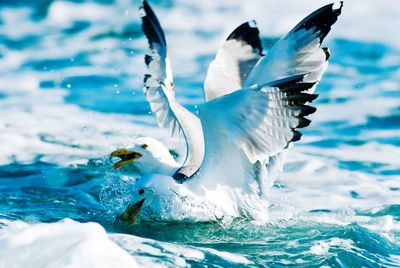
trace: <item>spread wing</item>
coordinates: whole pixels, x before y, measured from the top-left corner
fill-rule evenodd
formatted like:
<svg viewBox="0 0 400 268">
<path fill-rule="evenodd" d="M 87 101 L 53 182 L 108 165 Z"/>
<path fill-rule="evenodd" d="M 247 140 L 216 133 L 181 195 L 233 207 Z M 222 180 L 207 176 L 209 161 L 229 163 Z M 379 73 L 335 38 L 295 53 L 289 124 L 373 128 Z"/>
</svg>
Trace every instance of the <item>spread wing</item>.
<svg viewBox="0 0 400 268">
<path fill-rule="evenodd" d="M 155 14 L 147 2 L 145 0 L 140 8 L 142 22 L 142 28 L 148 40 L 149 46 L 151 50 L 151 54 L 145 56 L 145 62 L 149 72 L 145 75 L 144 82 L 145 84 L 144 91 L 146 98 L 150 105 L 151 110 L 156 116 L 158 120 L 158 124 L 162 127 L 166 126 L 170 126 L 173 133 L 177 128 L 177 119 L 171 108 L 171 100 L 175 100 L 175 94 L 173 86 L 173 79 L 171 65 L 167 53 L 167 46 L 164 33 Z M 161 88 L 160 83 L 165 84 L 165 91 Z"/>
<path fill-rule="evenodd" d="M 208 69 L 204 84 L 205 95 L 206 101 L 214 99 L 239 89 L 243 87 L 243 82 L 247 80 L 247 78 L 254 66 L 263 54 L 262 53 L 262 47 L 258 29 L 255 21 L 250 21 L 240 25 L 230 34 L 217 53 L 215 58 L 211 63 Z"/>
<path fill-rule="evenodd" d="M 306 105 L 318 96 L 307 92 L 316 83 L 306 83 L 307 75 L 297 75 L 291 77 L 279 80 L 256 88 L 239 90 L 204 104 L 200 108 L 200 116 L 203 126 L 205 132 L 224 137 L 224 139 L 237 147 L 241 148 L 252 164 L 259 160 L 263 160 L 270 156 L 274 155 L 286 148 L 289 143 L 300 140 L 301 134 L 298 129 L 308 126 L 311 121 L 304 117 L 315 112 L 316 108 Z M 205 136 L 207 151 L 213 150 L 208 145 L 207 137 Z"/>
<path fill-rule="evenodd" d="M 251 191 L 260 193 L 265 187 L 261 186 L 267 184 L 266 177 L 259 174 L 271 158 L 280 153 L 292 142 L 298 141 L 301 136 L 299 129 L 307 126 L 312 122 L 305 117 L 315 112 L 316 108 L 306 105 L 318 96 L 306 92 L 315 84 L 304 82 L 308 76 L 297 75 L 254 88 L 239 90 L 206 103 L 200 106 L 199 113 L 204 132 L 205 144 L 205 156 L 200 171 L 205 184 L 211 180 L 234 187 L 240 187 L 245 189 L 257 182 L 258 187 L 252 187 Z"/>
<path fill-rule="evenodd" d="M 192 170 L 196 171 L 200 165 L 203 158 L 204 150 L 204 144 L 201 124 L 199 118 L 179 104 L 175 98 L 175 94 L 171 67 L 167 52 L 167 45 L 164 33 L 158 20 L 155 14 L 147 2 L 145 0 L 140 8 L 142 21 L 142 28 L 148 40 L 151 54 L 145 56 L 145 61 L 149 73 L 145 75 L 144 82 L 145 84 L 144 91 L 146 98 L 150 105 L 152 111 L 156 116 L 160 127 L 169 126 L 172 134 L 180 128 L 186 140 L 187 152 L 183 171 L 187 177 L 191 175 Z"/>
<path fill-rule="evenodd" d="M 293 75 L 307 73 L 306 82 L 315 83 L 313 87 L 309 89 L 310 93 L 314 92 L 316 86 L 320 80 L 328 65 L 329 53 L 328 48 L 321 48 L 321 44 L 329 32 L 333 24 L 337 21 L 338 17 L 341 13 L 343 3 L 342 1 L 338 7 L 333 4 L 326 5 L 312 13 L 295 26 L 292 30 L 278 41 L 265 56 L 262 57 L 254 67 L 245 83 L 245 87 L 249 87 L 253 85 L 260 85 L 272 81 Z M 274 174 L 279 173 L 282 169 L 286 153 L 283 151 L 269 158 L 268 168 L 273 170 Z M 270 164 L 273 163 L 281 163 L 279 164 Z"/>
<path fill-rule="evenodd" d="M 334 4 L 327 5 L 312 13 L 295 26 L 292 30 L 278 41 L 265 56 L 261 58 L 251 72 L 245 84 L 248 87 L 256 84 L 260 85 L 271 81 L 298 74 L 309 73 L 305 78 L 307 82 L 319 82 L 327 67 L 329 56 L 329 52 L 327 48 L 321 48 L 321 44 L 329 32 L 332 25 L 336 22 L 338 17 L 341 13 L 343 2 L 340 2 L 340 6 L 336 8 Z M 310 89 L 311 93 L 314 88 Z"/>
</svg>

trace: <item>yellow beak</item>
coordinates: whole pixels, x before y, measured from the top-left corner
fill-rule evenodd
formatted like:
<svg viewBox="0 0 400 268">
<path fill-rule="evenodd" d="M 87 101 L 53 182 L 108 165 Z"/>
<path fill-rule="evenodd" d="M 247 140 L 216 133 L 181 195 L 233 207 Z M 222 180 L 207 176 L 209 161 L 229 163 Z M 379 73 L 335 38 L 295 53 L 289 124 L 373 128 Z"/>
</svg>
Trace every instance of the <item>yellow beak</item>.
<svg viewBox="0 0 400 268">
<path fill-rule="evenodd" d="M 122 148 L 112 152 L 110 155 L 110 159 L 114 157 L 117 157 L 121 159 L 120 161 L 116 162 L 113 166 L 113 168 L 119 168 L 123 165 L 125 165 L 131 163 L 136 159 L 138 159 L 142 157 L 143 155 L 139 153 L 129 151 L 124 148 Z"/>
<path fill-rule="evenodd" d="M 141 200 L 140 200 L 134 204 L 133 205 L 129 204 L 123 213 L 117 216 L 115 222 L 125 222 L 131 225 L 135 222 L 141 210 L 143 204 L 145 200 L 143 197 Z"/>
</svg>

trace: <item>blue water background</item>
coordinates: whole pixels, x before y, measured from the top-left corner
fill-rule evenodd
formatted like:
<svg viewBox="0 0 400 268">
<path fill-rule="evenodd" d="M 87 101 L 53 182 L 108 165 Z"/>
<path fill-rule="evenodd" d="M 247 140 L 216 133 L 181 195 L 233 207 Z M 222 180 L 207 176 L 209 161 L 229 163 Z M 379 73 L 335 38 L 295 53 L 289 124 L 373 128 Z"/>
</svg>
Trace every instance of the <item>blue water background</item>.
<svg viewBox="0 0 400 268">
<path fill-rule="evenodd" d="M 337 37 L 327 40 L 331 51 L 330 67 L 318 87 L 319 98 L 315 102 L 316 108 L 335 107 L 344 116 L 320 117 L 317 111 L 312 125 L 303 131 L 305 139 L 296 145 L 301 152 L 318 159 L 332 161 L 334 168 L 343 172 L 352 172 L 376 179 L 377 183 L 387 181 L 392 182 L 384 186 L 391 197 L 381 206 L 353 208 L 345 216 L 355 218 L 345 225 L 311 220 L 320 217 L 339 217 L 343 211 L 323 207 L 303 212 L 311 218 L 302 217 L 273 222 L 265 226 L 255 226 L 245 221 L 237 221 L 228 226 L 221 226 L 217 224 L 139 224 L 135 228 L 113 225 L 113 216 L 100 200 L 105 183 L 105 174 L 112 171 L 108 162 L 95 150 L 86 163 L 74 165 L 45 161 L 40 153 L 31 161 L 12 160 L 12 155 L 0 167 L 0 218 L 30 222 L 52 222 L 67 218 L 83 222 L 92 221 L 99 222 L 110 232 L 122 232 L 144 237 L 198 247 L 206 247 L 246 256 L 256 266 L 281 267 L 288 265 L 307 267 L 326 265 L 332 267 L 388 267 L 400 265 L 399 229 L 381 230 L 368 228 L 359 222 L 356 217 L 366 217 L 371 221 L 389 218 L 395 227 L 400 225 L 400 206 L 398 202 L 400 184 L 395 184 L 400 174 L 400 154 L 390 154 L 368 160 L 362 157 L 353 159 L 339 156 L 341 147 L 356 151 L 371 145 L 385 146 L 395 152 L 400 150 L 400 71 L 399 50 L 395 45 L 373 41 L 359 41 Z M 44 31 L 15 36 L 0 32 L 0 61 L 11 53 L 27 55 L 16 67 L 0 70 L 0 79 L 4 78 L 7 83 L 0 83 L 0 102 L 20 93 L 12 92 L 13 85 L 10 73 L 28 74 L 38 77 L 37 89 L 46 92 L 65 90 L 64 102 L 78 106 L 84 111 L 121 115 L 142 115 L 147 121 L 143 124 L 156 125 L 142 93 L 143 55 L 148 52 L 136 13 L 132 12 L 132 20 L 118 20 L 114 23 L 105 22 L 105 27 L 97 27 L 100 21 L 78 19 L 67 25 L 50 25 L 45 23 L 52 0 L 40 1 L 0 1 L 0 14 L 25 9 L 30 11 L 20 19 L 46 27 Z M 202 84 L 207 66 L 215 55 L 215 51 L 194 53 L 186 62 L 178 63 L 174 78 L 179 100 L 194 112 L 203 99 Z M 202 261 L 187 260 L 189 264 L 220 267 L 240 265 L 210 256 Z M 217 36 L 222 40 L 222 32 L 209 32 L 194 33 L 204 42 Z M 171 0 L 154 5 L 158 9 L 165 11 L 177 8 L 177 4 Z M 345 193 L 350 201 L 366 198 L 355 188 Z M 325 254 L 314 254 L 309 249 L 325 243 L 331 246 Z M 50 46 L 66 49 L 66 54 L 58 53 L 47 56 L 45 52 Z M 264 47 L 268 49 L 278 36 L 263 36 Z M 94 1 L 106 8 L 116 4 L 113 0 Z M 38 138 L 47 143 L 55 142 L 44 134 Z M 351 247 L 341 243 L 334 243 L 336 237 L 349 242 Z M 374 99 L 380 100 L 377 105 L 387 102 L 387 108 L 374 106 Z M 129 10 L 135 11 L 139 3 L 128 3 Z M 81 144 L 63 144 L 62 146 L 79 148 Z M 189 49 L 196 44 L 187 44 L 177 49 Z M 4 21 L 10 20 L 0 16 L 0 26 L 4 26 Z M 285 188 L 285 180 L 274 187 Z M 179 34 L 167 31 L 173 38 L 178 38 Z M 177 71 L 185 69 L 185 63 L 189 70 L 182 74 Z M 326 150 L 334 150 L 337 154 L 325 154 Z M 2 139 L 1 143 L 6 147 L 9 141 Z M 329 195 L 329 189 L 320 189 Z M 153 256 L 163 262 L 162 256 Z M 74 51 L 67 47 L 75 44 Z M 352 204 L 343 204 L 344 209 Z M 361 115 L 361 121 L 354 114 Z M 80 42 L 85 45 L 80 50 Z M 85 3 L 77 0 L 72 3 Z M 186 43 L 195 40 L 185 39 Z M 389 156 L 397 159 L 384 159 Z"/>
</svg>

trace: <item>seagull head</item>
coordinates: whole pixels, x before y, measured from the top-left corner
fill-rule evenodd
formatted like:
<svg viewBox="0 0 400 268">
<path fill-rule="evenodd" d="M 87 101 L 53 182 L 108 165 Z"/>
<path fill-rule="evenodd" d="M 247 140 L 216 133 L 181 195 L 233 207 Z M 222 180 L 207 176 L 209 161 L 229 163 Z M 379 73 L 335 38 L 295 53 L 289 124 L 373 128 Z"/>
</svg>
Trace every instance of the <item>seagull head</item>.
<svg viewBox="0 0 400 268">
<path fill-rule="evenodd" d="M 126 168 L 133 168 L 143 174 L 154 173 L 169 175 L 174 172 L 179 165 L 178 164 L 173 157 L 166 146 L 165 146 L 159 141 L 153 138 L 147 137 L 136 138 L 133 146 L 126 148 L 117 149 L 110 154 L 110 158 L 119 158 L 119 161 L 113 164 L 113 168 L 120 168 L 124 166 Z"/>
</svg>

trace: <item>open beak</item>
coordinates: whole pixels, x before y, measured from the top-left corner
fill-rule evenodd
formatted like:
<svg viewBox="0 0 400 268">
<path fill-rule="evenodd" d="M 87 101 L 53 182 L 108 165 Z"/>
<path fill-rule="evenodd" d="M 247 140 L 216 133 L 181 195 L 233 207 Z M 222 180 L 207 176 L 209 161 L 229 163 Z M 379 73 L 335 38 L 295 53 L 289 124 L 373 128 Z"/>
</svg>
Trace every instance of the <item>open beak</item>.
<svg viewBox="0 0 400 268">
<path fill-rule="evenodd" d="M 133 205 L 129 204 L 123 213 L 117 216 L 115 222 L 126 222 L 130 224 L 131 225 L 136 221 L 137 217 L 138 217 L 142 207 L 145 200 L 143 197 L 141 200 L 140 200 L 134 204 Z"/>
<path fill-rule="evenodd" d="M 113 166 L 113 168 L 119 168 L 123 165 L 131 163 L 136 159 L 138 159 L 142 157 L 143 155 L 139 153 L 129 151 L 124 148 L 113 151 L 110 155 L 110 159 L 114 157 L 116 157 L 120 158 L 120 161 L 116 162 Z"/>
</svg>

